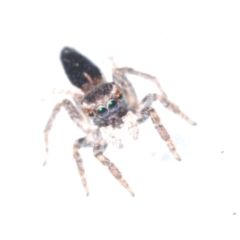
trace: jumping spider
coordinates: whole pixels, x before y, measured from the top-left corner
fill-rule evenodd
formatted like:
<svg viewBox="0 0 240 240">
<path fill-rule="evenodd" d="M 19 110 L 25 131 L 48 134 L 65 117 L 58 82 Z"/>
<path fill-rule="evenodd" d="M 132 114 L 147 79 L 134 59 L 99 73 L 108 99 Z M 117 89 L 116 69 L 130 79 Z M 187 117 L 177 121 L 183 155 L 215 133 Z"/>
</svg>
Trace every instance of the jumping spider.
<svg viewBox="0 0 240 240">
<path fill-rule="evenodd" d="M 121 128 L 126 125 L 129 133 L 134 139 L 138 139 L 138 124 L 145 122 L 150 117 L 154 126 L 161 137 L 167 144 L 169 149 L 177 160 L 181 160 L 168 133 L 162 124 L 159 117 L 154 108 L 151 107 L 152 103 L 157 100 L 161 102 L 165 107 L 182 117 L 192 125 L 197 125 L 191 120 L 173 103 L 167 97 L 156 78 L 150 75 L 139 72 L 131 68 L 118 68 L 113 63 L 113 72 L 112 74 L 113 82 L 106 82 L 98 67 L 93 64 L 90 60 L 72 48 L 66 47 L 62 50 L 60 57 L 62 64 L 71 83 L 76 87 L 81 89 L 82 93 L 71 93 L 74 104 L 70 100 L 66 99 L 56 105 L 48 121 L 44 131 L 44 136 L 46 147 L 46 153 L 48 153 L 48 135 L 51 129 L 54 119 L 63 106 L 73 121 L 87 135 L 75 141 L 73 148 L 73 155 L 76 162 L 81 179 L 87 195 L 89 192 L 84 174 L 83 162 L 78 150 L 83 147 L 92 147 L 94 156 L 104 165 L 107 167 L 112 174 L 129 192 L 133 196 L 135 195 L 118 169 L 103 153 L 109 142 L 117 147 L 122 148 L 122 141 L 115 134 L 114 129 Z M 137 98 L 134 88 L 127 78 L 125 74 L 131 74 L 151 80 L 157 87 L 161 94 L 150 93 L 140 101 Z"/>
</svg>

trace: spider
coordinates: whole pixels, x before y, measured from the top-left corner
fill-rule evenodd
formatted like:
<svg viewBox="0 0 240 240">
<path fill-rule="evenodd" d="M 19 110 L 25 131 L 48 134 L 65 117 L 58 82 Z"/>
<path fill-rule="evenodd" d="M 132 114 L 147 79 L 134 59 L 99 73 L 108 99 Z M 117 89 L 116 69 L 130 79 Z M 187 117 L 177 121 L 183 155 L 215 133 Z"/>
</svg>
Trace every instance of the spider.
<svg viewBox="0 0 240 240">
<path fill-rule="evenodd" d="M 84 172 L 83 161 L 79 153 L 79 149 L 85 147 L 93 147 L 93 154 L 102 164 L 108 168 L 111 173 L 128 191 L 133 197 L 134 194 L 127 182 L 126 182 L 118 168 L 103 154 L 109 143 L 119 148 L 123 147 L 122 141 L 117 136 L 114 130 L 126 126 L 131 137 L 134 139 L 138 139 L 138 124 L 145 122 L 150 117 L 156 130 L 164 141 L 175 158 L 180 161 L 180 157 L 167 131 L 163 125 L 156 111 L 151 106 L 154 101 L 159 101 L 168 109 L 179 115 L 192 125 L 197 125 L 174 104 L 170 101 L 156 78 L 148 74 L 137 71 L 131 68 L 118 68 L 113 62 L 112 82 L 106 82 L 99 68 L 86 57 L 81 54 L 74 49 L 66 47 L 61 51 L 60 58 L 67 76 L 72 84 L 77 88 L 81 89 L 81 93 L 70 93 L 73 101 L 65 99 L 55 106 L 44 130 L 44 137 L 46 148 L 46 157 L 48 153 L 48 136 L 55 118 L 62 107 L 66 110 L 73 122 L 86 134 L 85 137 L 77 139 L 73 146 L 73 155 L 76 162 L 82 183 L 88 196 L 89 192 Z M 134 88 L 127 78 L 126 74 L 131 74 L 151 80 L 157 87 L 160 92 L 159 94 L 153 93 L 147 94 L 140 102 L 137 98 Z M 47 156 L 43 164 L 45 165 L 47 161 Z"/>
</svg>

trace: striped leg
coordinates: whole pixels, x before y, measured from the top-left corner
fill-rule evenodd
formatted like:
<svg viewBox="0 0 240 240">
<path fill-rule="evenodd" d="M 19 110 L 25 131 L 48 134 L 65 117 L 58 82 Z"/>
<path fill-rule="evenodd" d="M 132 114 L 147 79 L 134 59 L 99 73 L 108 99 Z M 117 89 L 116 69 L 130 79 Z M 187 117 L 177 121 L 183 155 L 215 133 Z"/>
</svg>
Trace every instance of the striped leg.
<svg viewBox="0 0 240 240">
<path fill-rule="evenodd" d="M 61 108 L 63 106 L 68 113 L 70 117 L 76 124 L 79 127 L 85 132 L 89 131 L 88 130 L 88 124 L 85 124 L 84 118 L 82 116 L 78 110 L 72 103 L 72 102 L 67 99 L 66 99 L 59 103 L 55 106 L 49 119 L 44 130 L 44 137 L 45 143 L 46 157 L 44 162 L 43 165 L 46 165 L 47 161 L 48 151 L 48 137 L 49 133 L 51 130 L 53 122 L 55 119 Z"/>
<path fill-rule="evenodd" d="M 83 147 L 87 147 L 92 145 L 91 143 L 86 140 L 86 138 L 81 138 L 77 140 L 76 140 L 73 146 L 73 155 L 76 162 L 81 179 L 83 185 L 85 189 L 87 197 L 89 195 L 89 191 L 87 185 L 87 183 L 85 177 L 85 173 L 83 165 L 83 161 L 79 153 L 79 148 Z"/>
<path fill-rule="evenodd" d="M 184 119 L 190 124 L 193 125 L 197 125 L 196 122 L 192 121 L 187 115 L 180 110 L 178 106 L 177 106 L 173 103 L 167 99 L 167 97 L 162 95 L 156 94 L 148 94 L 142 101 L 141 105 L 143 106 L 141 107 L 150 107 L 154 101 L 158 100 L 159 101 L 163 104 L 163 106 L 170 110 L 176 114 L 180 116 Z"/>
<path fill-rule="evenodd" d="M 141 123 L 145 121 L 150 117 L 155 127 L 159 134 L 165 142 L 166 142 L 169 149 L 177 160 L 181 161 L 181 159 L 178 153 L 177 152 L 175 147 L 167 131 L 164 126 L 163 126 L 159 117 L 154 108 L 146 107 L 140 111 L 138 122 Z"/>
<path fill-rule="evenodd" d="M 94 155 L 104 166 L 108 167 L 109 170 L 114 177 L 125 187 L 132 196 L 134 196 L 134 194 L 133 192 L 126 181 L 123 178 L 121 173 L 117 167 L 107 158 L 103 155 L 104 149 L 105 151 L 107 144 L 103 141 L 100 142 L 94 145 L 93 150 Z"/>
</svg>

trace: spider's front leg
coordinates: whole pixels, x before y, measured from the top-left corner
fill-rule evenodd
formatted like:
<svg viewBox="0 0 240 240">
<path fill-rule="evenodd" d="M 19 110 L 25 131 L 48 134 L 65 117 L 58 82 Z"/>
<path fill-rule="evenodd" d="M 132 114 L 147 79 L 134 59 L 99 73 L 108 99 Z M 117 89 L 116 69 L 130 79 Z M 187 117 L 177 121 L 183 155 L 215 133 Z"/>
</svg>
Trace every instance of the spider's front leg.
<svg viewBox="0 0 240 240">
<path fill-rule="evenodd" d="M 103 154 L 103 153 L 107 146 L 106 142 L 104 140 L 100 140 L 100 141 L 94 144 L 93 149 L 93 153 L 96 158 L 105 166 L 108 167 L 109 170 L 114 177 L 125 187 L 132 196 L 134 196 L 134 194 L 133 192 L 126 181 L 123 178 L 121 173 L 117 167 L 106 157 Z"/>
<path fill-rule="evenodd" d="M 178 115 L 184 119 L 190 124 L 193 125 L 197 125 L 197 123 L 191 120 L 185 113 L 180 110 L 178 106 L 173 103 L 165 96 L 158 94 L 152 93 L 154 94 L 149 94 L 142 100 L 141 105 L 142 109 L 144 107 L 150 107 L 154 101 L 158 100 L 159 101 L 163 104 L 164 107 L 170 110 L 174 113 Z"/>
<path fill-rule="evenodd" d="M 81 138 L 77 140 L 76 140 L 73 146 L 73 155 L 76 162 L 81 179 L 83 185 L 85 189 L 87 197 L 89 195 L 89 191 L 87 185 L 87 183 L 85 177 L 85 173 L 83 165 L 83 162 L 81 157 L 79 153 L 79 148 L 84 147 L 88 147 L 92 146 L 92 143 L 86 139 L 88 138 L 87 137 Z"/>
<path fill-rule="evenodd" d="M 43 165 L 46 165 L 47 161 L 48 151 L 48 137 L 49 133 L 51 130 L 53 122 L 55 119 L 61 108 L 62 107 L 64 107 L 67 112 L 74 123 L 85 132 L 87 133 L 89 130 L 89 126 L 85 119 L 86 119 L 82 113 L 74 106 L 70 100 L 66 99 L 59 103 L 55 106 L 49 119 L 44 130 L 44 137 L 45 145 L 46 157 L 44 162 Z"/>
<path fill-rule="evenodd" d="M 151 107 L 152 103 L 157 100 L 158 100 L 167 108 L 176 114 L 180 116 L 192 125 L 196 125 L 197 124 L 193 121 L 185 114 L 179 109 L 180 108 L 166 98 L 168 97 L 158 94 L 148 94 L 142 101 L 140 105 L 139 116 L 138 122 L 141 123 L 145 121 L 150 117 L 156 129 L 162 138 L 163 140 L 167 142 L 168 147 L 173 154 L 174 156 L 177 160 L 182 160 L 177 152 L 175 147 L 167 131 L 164 126 L 163 126 L 159 117 L 154 108 Z"/>
<path fill-rule="evenodd" d="M 165 128 L 162 124 L 160 119 L 154 108 L 148 107 L 146 107 L 141 110 L 139 115 L 138 122 L 141 123 L 145 121 L 150 117 L 155 127 L 159 134 L 162 138 L 166 142 L 169 149 L 177 160 L 181 161 L 181 159 L 179 155 L 176 150 L 175 146 L 172 141 L 170 137 L 170 136 Z"/>
</svg>

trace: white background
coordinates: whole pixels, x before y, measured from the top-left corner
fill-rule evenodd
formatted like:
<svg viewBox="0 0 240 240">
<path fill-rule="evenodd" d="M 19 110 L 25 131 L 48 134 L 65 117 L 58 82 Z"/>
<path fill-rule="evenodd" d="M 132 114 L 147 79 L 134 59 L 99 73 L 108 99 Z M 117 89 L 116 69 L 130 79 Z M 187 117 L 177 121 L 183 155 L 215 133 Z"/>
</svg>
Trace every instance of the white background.
<svg viewBox="0 0 240 240">
<path fill-rule="evenodd" d="M 26 1 L 2 1 L 0 8 L 0 105 L 1 112 L 0 129 L 0 239 L 165 239 L 240 239 L 240 171 L 239 167 L 240 155 L 239 98 L 240 62 L 240 8 L 237 1 L 122 1 Z M 112 76 L 107 58 L 112 55 L 119 66 L 129 66 L 158 77 L 169 98 L 199 124 L 195 127 L 191 126 L 183 120 L 162 107 L 158 102 L 154 104 L 160 115 L 163 123 L 168 130 L 182 158 L 182 162 L 176 161 L 154 129 L 150 120 L 140 127 L 139 140 L 135 142 L 126 135 L 124 150 L 120 150 L 110 146 L 105 153 L 119 168 L 135 193 L 134 199 L 127 192 L 92 155 L 91 149 L 83 149 L 81 153 L 84 161 L 90 196 L 86 198 L 72 155 L 72 146 L 75 140 L 83 135 L 63 110 L 59 115 L 50 135 L 50 146 L 49 161 L 46 167 L 41 166 L 44 158 L 43 129 L 54 105 L 65 96 L 50 94 L 53 88 L 66 88 L 70 87 L 59 60 L 59 53 L 64 46 L 71 46 L 86 55 L 101 67 L 108 79 Z M 141 97 L 155 89 L 145 80 L 132 78 L 133 83 Z"/>
</svg>

